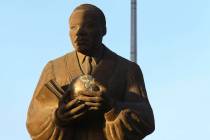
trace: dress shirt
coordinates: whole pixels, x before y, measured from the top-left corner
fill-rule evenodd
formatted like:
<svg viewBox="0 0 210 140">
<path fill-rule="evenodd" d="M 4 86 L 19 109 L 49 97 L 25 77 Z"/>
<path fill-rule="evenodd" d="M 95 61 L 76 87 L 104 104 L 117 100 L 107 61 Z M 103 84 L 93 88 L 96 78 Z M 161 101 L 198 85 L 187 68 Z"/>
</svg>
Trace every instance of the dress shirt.
<svg viewBox="0 0 210 140">
<path fill-rule="evenodd" d="M 79 52 L 76 52 L 78 57 L 78 60 L 80 61 L 78 61 L 82 71 L 84 74 L 88 74 L 90 72 L 88 72 L 90 68 L 87 67 L 91 67 L 91 72 L 93 72 L 95 68 L 100 62 L 102 58 L 103 54 L 103 46 L 102 46 L 98 48 L 97 53 L 93 54 L 93 56 L 88 56 L 83 54 Z M 90 57 L 91 61 L 91 63 L 88 58 Z"/>
</svg>

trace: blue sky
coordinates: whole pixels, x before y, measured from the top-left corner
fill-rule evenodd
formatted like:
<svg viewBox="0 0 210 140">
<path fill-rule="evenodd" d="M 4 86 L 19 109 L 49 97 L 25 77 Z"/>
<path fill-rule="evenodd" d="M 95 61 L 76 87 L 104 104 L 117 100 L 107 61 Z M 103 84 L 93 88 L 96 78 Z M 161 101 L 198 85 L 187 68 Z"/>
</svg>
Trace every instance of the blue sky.
<svg viewBox="0 0 210 140">
<path fill-rule="evenodd" d="M 146 138 L 145 140 L 205 140 L 210 139 L 210 112 L 208 108 L 210 96 L 210 66 L 209 62 L 210 56 L 210 0 L 138 0 L 138 64 L 141 66 L 144 76 L 149 98 L 154 111 L 156 123 L 156 129 L 154 133 Z M 25 127 L 26 114 L 29 103 L 42 69 L 47 62 L 72 50 L 70 41 L 68 35 L 68 18 L 74 7 L 82 3 L 91 3 L 96 5 L 102 9 L 106 15 L 108 32 L 104 39 L 104 43 L 114 51 L 126 58 L 129 58 L 130 36 L 130 0 L 74 0 L 62 1 L 56 0 L 52 1 L 48 0 L 43 1 L 39 0 L 34 1 L 18 0 L 2 0 L 0 3 L 0 62 L 1 66 L 0 73 L 1 96 L 0 103 L 0 108 L 1 112 L 0 119 L 0 139 L 11 140 L 15 139 L 28 140 L 30 139 Z"/>
</svg>

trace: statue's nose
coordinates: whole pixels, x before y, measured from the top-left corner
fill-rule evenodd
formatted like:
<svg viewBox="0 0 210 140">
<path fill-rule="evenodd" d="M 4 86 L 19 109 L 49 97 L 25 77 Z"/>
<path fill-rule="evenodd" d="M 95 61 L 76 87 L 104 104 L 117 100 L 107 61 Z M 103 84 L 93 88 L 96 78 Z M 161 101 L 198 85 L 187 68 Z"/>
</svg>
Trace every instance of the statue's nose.
<svg viewBox="0 0 210 140">
<path fill-rule="evenodd" d="M 77 31 L 77 35 L 80 36 L 81 35 L 85 35 L 86 33 L 83 27 L 79 27 Z"/>
</svg>

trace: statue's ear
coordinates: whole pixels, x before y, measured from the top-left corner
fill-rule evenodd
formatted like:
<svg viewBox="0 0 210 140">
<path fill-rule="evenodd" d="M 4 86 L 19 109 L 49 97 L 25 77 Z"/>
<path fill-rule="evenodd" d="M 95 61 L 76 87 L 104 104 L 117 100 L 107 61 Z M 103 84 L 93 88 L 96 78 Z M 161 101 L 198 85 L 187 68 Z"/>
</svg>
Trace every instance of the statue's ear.
<svg viewBox="0 0 210 140">
<path fill-rule="evenodd" d="M 103 36 L 106 35 L 107 30 L 105 26 L 104 28 L 103 26 L 102 33 Z"/>
</svg>

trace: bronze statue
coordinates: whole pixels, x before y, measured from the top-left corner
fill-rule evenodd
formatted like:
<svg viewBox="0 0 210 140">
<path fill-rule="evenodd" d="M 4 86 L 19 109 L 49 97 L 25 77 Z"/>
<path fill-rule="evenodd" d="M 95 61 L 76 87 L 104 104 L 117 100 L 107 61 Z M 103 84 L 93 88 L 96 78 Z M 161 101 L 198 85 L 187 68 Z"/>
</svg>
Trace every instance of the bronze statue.
<svg viewBox="0 0 210 140">
<path fill-rule="evenodd" d="M 69 34 L 75 51 L 69 53 L 54 60 L 48 62 L 43 71 L 35 91 L 28 111 L 27 122 L 27 128 L 33 140 L 138 140 L 143 138 L 154 131 L 154 116 L 147 96 L 142 73 L 139 66 L 135 63 L 121 57 L 107 48 L 102 42 L 102 38 L 106 33 L 106 23 L 104 14 L 100 9 L 93 5 L 88 4 L 84 4 L 77 7 L 73 12 L 69 20 L 69 26 L 70 30 Z"/>
</svg>

